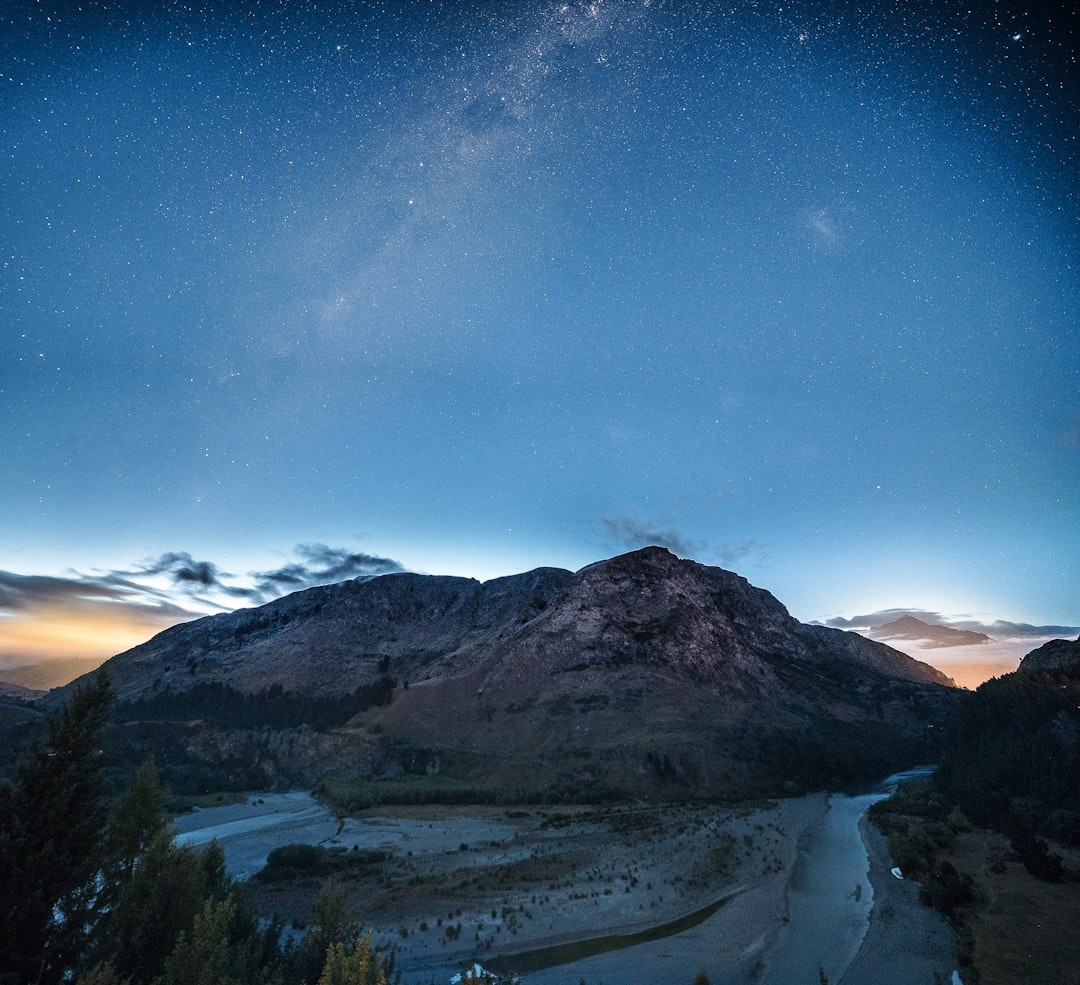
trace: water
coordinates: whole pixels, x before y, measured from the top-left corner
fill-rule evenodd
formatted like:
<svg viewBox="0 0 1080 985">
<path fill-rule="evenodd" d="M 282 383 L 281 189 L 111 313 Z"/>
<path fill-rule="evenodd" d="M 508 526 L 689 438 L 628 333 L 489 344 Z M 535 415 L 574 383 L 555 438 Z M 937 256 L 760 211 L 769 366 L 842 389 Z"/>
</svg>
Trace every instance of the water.
<svg viewBox="0 0 1080 985">
<path fill-rule="evenodd" d="M 867 931 L 873 902 L 873 891 L 869 881 L 869 858 L 859 830 L 859 821 L 871 804 L 886 797 L 885 792 L 855 796 L 831 795 L 825 816 L 804 835 L 788 892 L 787 920 L 765 957 L 759 981 L 763 985 L 783 985 L 806 980 L 821 968 L 831 981 L 839 981 L 858 952 Z"/>
</svg>

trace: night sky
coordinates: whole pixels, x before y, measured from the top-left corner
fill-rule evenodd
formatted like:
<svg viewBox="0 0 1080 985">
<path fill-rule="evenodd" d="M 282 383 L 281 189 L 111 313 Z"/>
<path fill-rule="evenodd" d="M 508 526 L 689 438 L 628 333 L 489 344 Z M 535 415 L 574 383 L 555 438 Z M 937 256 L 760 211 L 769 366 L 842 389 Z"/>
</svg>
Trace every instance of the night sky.
<svg viewBox="0 0 1080 985">
<path fill-rule="evenodd" d="M 309 583 L 401 568 L 487 578 L 543 565 L 572 568 L 649 543 L 740 572 L 810 622 L 907 607 L 970 623 L 1076 627 L 1080 619 L 1080 78 L 1075 14 L 1009 2 L 841 3 L 653 0 L 553 3 L 7 3 L 0 10 L 0 629 L 0 659 L 123 648 L 106 626 L 127 626 L 133 643 L 186 614 L 256 602 Z M 81 630 L 38 650 L 35 636 L 71 617 Z"/>
</svg>

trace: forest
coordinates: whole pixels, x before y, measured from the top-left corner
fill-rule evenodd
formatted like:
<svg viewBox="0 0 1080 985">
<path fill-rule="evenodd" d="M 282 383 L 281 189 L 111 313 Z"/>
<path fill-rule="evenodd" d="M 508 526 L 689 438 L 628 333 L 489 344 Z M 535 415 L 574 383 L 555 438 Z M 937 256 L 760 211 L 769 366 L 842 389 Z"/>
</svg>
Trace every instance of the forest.
<svg viewBox="0 0 1080 985">
<path fill-rule="evenodd" d="M 48 722 L 46 741 L 30 748 L 12 783 L 0 787 L 0 981 L 4 985 L 57 985 L 73 981 L 88 985 L 294 985 L 385 985 L 393 976 L 393 955 L 379 957 L 347 913 L 341 895 L 328 888 L 319 897 L 308 933 L 297 943 L 283 945 L 280 922 L 260 923 L 225 870 L 224 854 L 215 844 L 200 849 L 176 845 L 166 825 L 165 795 L 152 762 L 146 763 L 121 795 L 108 797 L 101 737 L 113 700 L 107 677 L 100 673 L 94 682 L 78 689 L 69 704 Z"/>
</svg>

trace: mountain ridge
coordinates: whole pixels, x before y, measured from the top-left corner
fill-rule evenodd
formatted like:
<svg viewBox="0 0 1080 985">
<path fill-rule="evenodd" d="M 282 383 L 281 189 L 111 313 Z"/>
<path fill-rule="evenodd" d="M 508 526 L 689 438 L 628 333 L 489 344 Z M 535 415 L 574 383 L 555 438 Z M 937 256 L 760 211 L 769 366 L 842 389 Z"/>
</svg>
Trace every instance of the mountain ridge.
<svg viewBox="0 0 1080 985">
<path fill-rule="evenodd" d="M 892 621 L 871 627 L 868 633 L 871 637 L 882 641 L 890 639 L 923 640 L 929 648 L 984 644 L 995 642 L 993 638 L 983 633 L 967 630 L 961 630 L 935 623 L 928 623 L 909 614 Z"/>
<path fill-rule="evenodd" d="M 954 690 L 950 680 L 932 667 L 858 634 L 802 624 L 773 596 L 737 574 L 650 547 L 588 565 L 577 572 L 546 567 L 481 583 L 473 579 L 400 573 L 309 589 L 261 606 L 177 625 L 104 664 L 128 718 L 159 719 L 173 706 L 194 714 L 179 698 L 197 686 L 232 689 L 247 705 L 270 692 L 326 701 L 389 677 L 397 682 L 390 699 L 316 733 L 246 733 L 187 721 L 186 747 L 212 759 L 230 748 L 276 783 L 316 783 L 342 776 L 368 780 L 413 775 L 436 776 L 505 789 L 614 789 L 649 798 L 773 790 L 786 778 L 802 786 L 907 764 L 926 755 L 927 727 L 940 720 Z"/>
</svg>

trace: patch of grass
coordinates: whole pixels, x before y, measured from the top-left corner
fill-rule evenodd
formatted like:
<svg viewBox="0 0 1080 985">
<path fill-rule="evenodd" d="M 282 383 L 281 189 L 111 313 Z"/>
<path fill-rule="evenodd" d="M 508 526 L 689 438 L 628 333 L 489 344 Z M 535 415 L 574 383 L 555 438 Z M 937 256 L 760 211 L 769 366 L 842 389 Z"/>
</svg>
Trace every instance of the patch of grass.
<svg viewBox="0 0 1080 985">
<path fill-rule="evenodd" d="M 1017 982 L 1066 982 L 1076 980 L 1076 916 L 1080 909 L 1080 883 L 1074 877 L 1057 884 L 1034 879 L 1011 854 L 1005 839 L 984 829 L 958 835 L 947 856 L 957 868 L 974 873 L 977 890 L 976 902 L 962 910 L 962 920 L 970 940 L 970 951 L 981 985 L 1010 985 Z"/>
</svg>

